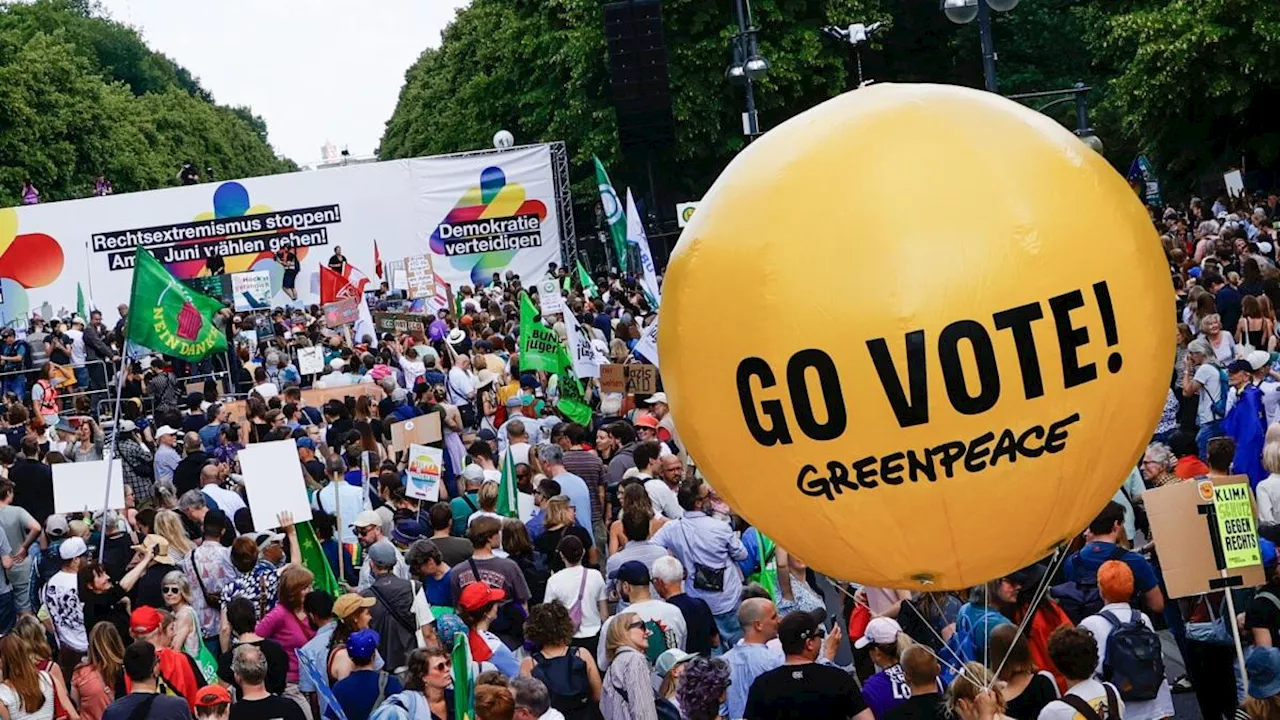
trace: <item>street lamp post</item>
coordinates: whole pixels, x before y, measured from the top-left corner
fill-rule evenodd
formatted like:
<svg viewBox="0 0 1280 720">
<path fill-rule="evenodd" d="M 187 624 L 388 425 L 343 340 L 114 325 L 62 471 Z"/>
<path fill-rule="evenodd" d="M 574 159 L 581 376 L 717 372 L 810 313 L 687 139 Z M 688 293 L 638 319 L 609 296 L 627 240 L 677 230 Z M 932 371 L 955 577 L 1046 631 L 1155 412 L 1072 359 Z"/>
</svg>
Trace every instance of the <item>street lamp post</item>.
<svg viewBox="0 0 1280 720">
<path fill-rule="evenodd" d="M 1005 12 L 1011 10 L 1018 4 L 1019 0 L 941 0 L 941 6 L 948 19 L 958 24 L 966 24 L 978 19 L 982 55 L 985 87 L 987 91 L 994 93 L 998 91 L 996 68 L 997 56 L 994 47 L 990 10 Z"/>
<path fill-rule="evenodd" d="M 769 71 L 769 63 L 759 52 L 757 40 L 757 30 L 751 23 L 749 0 L 734 0 L 739 30 L 733 39 L 733 61 L 726 73 L 726 78 L 733 84 L 740 84 L 744 86 L 746 110 L 743 117 L 743 131 L 749 140 L 760 134 L 760 130 L 754 95 L 754 81 L 764 76 Z"/>
<path fill-rule="evenodd" d="M 1092 89 L 1079 81 L 1072 87 L 1067 89 L 1016 94 L 1007 97 L 1014 101 L 1035 100 L 1052 97 L 1058 98 L 1037 108 L 1038 112 L 1045 113 L 1050 109 L 1068 102 L 1074 102 L 1076 117 L 1076 126 L 1074 133 L 1086 145 L 1100 154 L 1104 151 L 1104 144 L 1090 125 L 1088 118 L 1088 104 L 1087 95 Z"/>
</svg>

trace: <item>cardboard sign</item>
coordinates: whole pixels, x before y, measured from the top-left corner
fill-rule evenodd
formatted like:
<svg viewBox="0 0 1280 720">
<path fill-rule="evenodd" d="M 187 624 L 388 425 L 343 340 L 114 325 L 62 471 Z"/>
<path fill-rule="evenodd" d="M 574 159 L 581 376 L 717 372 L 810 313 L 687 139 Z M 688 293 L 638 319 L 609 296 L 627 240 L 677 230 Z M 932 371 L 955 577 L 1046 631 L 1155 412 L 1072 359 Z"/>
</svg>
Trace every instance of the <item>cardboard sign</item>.
<svg viewBox="0 0 1280 720">
<path fill-rule="evenodd" d="M 293 440 L 251 444 L 239 452 L 238 456 L 241 466 L 245 489 L 254 525 L 254 530 L 259 532 L 280 527 L 277 515 L 283 511 L 291 512 L 295 523 L 312 519 L 312 510 L 308 497 L 296 446 Z"/>
<path fill-rule="evenodd" d="M 108 460 L 87 462 L 57 463 L 51 466 L 53 479 L 54 511 L 60 514 L 99 510 L 107 489 Z M 120 459 L 112 461 L 111 476 L 111 486 L 107 509 L 120 510 L 125 509 L 124 478 Z"/>
<path fill-rule="evenodd" d="M 313 375 L 322 373 L 324 368 L 323 349 L 318 346 L 311 346 L 298 348 L 297 355 L 299 371 L 301 375 Z"/>
<path fill-rule="evenodd" d="M 412 498 L 432 502 L 438 501 L 443 469 L 443 449 L 416 444 L 411 444 L 409 448 L 406 473 L 408 481 L 405 487 L 405 495 Z"/>
<path fill-rule="evenodd" d="M 1231 485 L 1218 485 L 1213 487 L 1213 502 L 1219 530 L 1219 541 L 1228 570 L 1262 564 L 1248 482 Z"/>
<path fill-rule="evenodd" d="M 1213 542 L 1207 519 L 1199 508 L 1213 506 L 1216 487 L 1228 487 L 1248 483 L 1247 476 L 1239 475 L 1208 480 L 1173 483 L 1144 492 L 1143 497 L 1169 597 L 1177 598 L 1206 593 L 1221 588 L 1222 572 L 1215 563 Z M 1265 583 L 1264 571 L 1260 563 L 1228 569 L 1228 578 L 1239 578 L 1242 587 L 1254 587 Z M 1252 496 L 1250 492 L 1250 517 L 1254 514 Z"/>
<path fill-rule="evenodd" d="M 547 278 L 540 281 L 537 286 L 541 313 L 544 317 L 557 314 L 562 314 L 566 312 L 566 307 L 559 283 L 555 278 Z"/>
<path fill-rule="evenodd" d="M 438 442 L 442 440 L 441 418 L 439 413 L 429 413 L 429 414 L 392 424 L 391 429 L 392 446 L 396 451 L 407 450 L 413 445 L 425 445 Z"/>
<path fill-rule="evenodd" d="M 398 334 L 409 333 L 426 333 L 427 319 L 423 316 L 404 313 L 372 313 L 378 334 L 389 332 Z"/>
<path fill-rule="evenodd" d="M 407 257 L 404 261 L 406 276 L 407 292 L 409 299 L 416 299 L 430 297 L 435 294 L 435 273 L 430 255 L 425 254 Z"/>
<path fill-rule="evenodd" d="M 600 382 L 602 392 L 621 393 L 625 395 L 645 395 L 657 392 L 658 371 L 656 366 L 644 364 L 613 364 L 600 366 Z"/>
<path fill-rule="evenodd" d="M 353 325 L 359 320 L 359 298 L 345 298 L 324 305 L 326 326 L 330 328 L 340 327 L 346 325 Z"/>
</svg>

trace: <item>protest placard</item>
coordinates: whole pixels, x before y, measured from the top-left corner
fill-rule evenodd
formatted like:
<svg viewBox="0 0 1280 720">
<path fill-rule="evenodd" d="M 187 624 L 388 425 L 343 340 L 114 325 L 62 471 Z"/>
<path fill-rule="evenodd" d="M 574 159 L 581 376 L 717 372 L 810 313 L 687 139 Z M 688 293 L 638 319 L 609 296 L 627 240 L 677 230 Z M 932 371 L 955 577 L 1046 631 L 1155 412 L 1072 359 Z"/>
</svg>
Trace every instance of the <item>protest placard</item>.
<svg viewBox="0 0 1280 720">
<path fill-rule="evenodd" d="M 303 375 L 312 375 L 322 373 L 324 368 L 323 350 L 320 346 L 298 347 L 297 354 L 299 373 Z"/>
<path fill-rule="evenodd" d="M 324 305 L 326 326 L 330 328 L 340 327 L 346 325 L 354 325 L 359 319 L 359 303 L 363 299 L 353 298 L 345 298 Z"/>
<path fill-rule="evenodd" d="M 398 334 L 405 333 L 425 333 L 427 327 L 423 316 L 404 313 L 397 313 L 381 312 L 372 314 L 379 334 L 389 332 Z"/>
<path fill-rule="evenodd" d="M 238 453 L 245 488 L 255 530 L 259 532 L 280 527 L 278 516 L 283 511 L 291 512 L 294 522 L 309 521 L 312 517 L 312 509 L 308 497 L 295 442 L 291 440 L 251 444 Z"/>
<path fill-rule="evenodd" d="M 424 254 L 406 257 L 404 261 L 406 275 L 407 293 L 409 298 L 414 299 L 432 297 L 435 293 L 435 273 L 430 255 Z"/>
<path fill-rule="evenodd" d="M 400 422 L 391 424 L 392 447 L 397 451 L 407 450 L 412 444 L 428 444 L 438 442 L 442 439 L 441 419 L 439 413 L 431 413 Z"/>
<path fill-rule="evenodd" d="M 231 274 L 231 290 L 234 300 L 234 309 L 239 312 L 245 312 L 269 308 L 272 294 L 270 273 L 266 271 L 252 271 Z"/>
<path fill-rule="evenodd" d="M 1248 482 L 1225 485 L 1215 485 L 1213 489 L 1213 502 L 1219 530 L 1218 538 L 1227 570 L 1232 570 L 1262 564 L 1257 531 L 1254 522 L 1254 513 Z"/>
<path fill-rule="evenodd" d="M 658 373 L 656 366 L 645 364 L 613 364 L 600 366 L 600 383 L 602 392 L 621 393 L 625 395 L 645 395 L 657 392 L 657 385 Z"/>
<path fill-rule="evenodd" d="M 1244 484 L 1247 491 L 1247 476 L 1230 476 L 1197 482 L 1173 483 L 1144 492 L 1143 499 L 1150 523 L 1152 539 L 1157 543 L 1160 562 L 1169 597 L 1177 598 L 1206 593 L 1222 587 L 1224 571 L 1217 566 L 1213 535 L 1206 519 L 1207 510 L 1215 506 L 1216 490 Z M 1227 574 L 1238 587 L 1253 587 L 1265 583 L 1265 576 L 1259 559 L 1251 564 L 1228 568 Z"/>
<path fill-rule="evenodd" d="M 541 314 L 545 317 L 566 312 L 566 307 L 559 283 L 555 278 L 547 278 L 538 282 L 537 287 Z"/>
<path fill-rule="evenodd" d="M 90 462 L 56 463 L 51 466 L 53 479 L 54 511 L 60 514 L 102 510 L 101 505 L 107 489 L 108 460 Z M 121 461 L 115 458 L 111 472 L 111 491 L 108 500 L 108 509 L 121 510 L 125 508 L 124 480 Z"/>
<path fill-rule="evenodd" d="M 443 468 L 443 450 L 418 444 L 411 444 L 408 451 L 407 474 L 408 481 L 405 487 L 405 496 L 435 503 L 439 498 L 439 491 Z"/>
</svg>

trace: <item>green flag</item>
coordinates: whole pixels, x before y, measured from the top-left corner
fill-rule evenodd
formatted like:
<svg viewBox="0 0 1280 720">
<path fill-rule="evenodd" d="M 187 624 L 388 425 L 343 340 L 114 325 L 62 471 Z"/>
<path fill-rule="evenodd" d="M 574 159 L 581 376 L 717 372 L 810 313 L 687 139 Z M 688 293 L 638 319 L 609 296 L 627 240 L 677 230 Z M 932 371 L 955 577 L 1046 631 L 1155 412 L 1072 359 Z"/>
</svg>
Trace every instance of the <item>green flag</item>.
<svg viewBox="0 0 1280 720">
<path fill-rule="evenodd" d="M 603 165 L 597 157 L 593 156 L 600 195 L 603 209 L 608 225 L 619 268 L 623 273 L 627 272 L 627 255 L 626 224 L 622 206 Z"/>
<path fill-rule="evenodd" d="M 596 299 L 600 296 L 598 288 L 593 280 L 582 264 L 581 260 L 577 260 L 577 271 L 579 282 L 583 289 L 585 294 Z"/>
<path fill-rule="evenodd" d="M 79 317 L 87 319 L 88 317 L 88 309 L 85 300 L 85 298 L 81 284 L 77 281 L 77 313 Z"/>
<path fill-rule="evenodd" d="M 300 562 L 307 570 L 311 571 L 314 577 L 313 583 L 314 589 L 325 591 L 335 598 L 342 594 L 338 582 L 318 540 L 310 521 L 295 523 L 299 546 L 298 550 Z"/>
<path fill-rule="evenodd" d="M 555 332 L 536 320 L 538 313 L 527 293 L 521 293 L 521 313 L 519 345 L 521 369 L 541 370 L 558 377 L 559 391 L 556 408 L 578 425 L 590 426 L 592 411 L 585 401 L 580 381 L 573 369 L 572 360 Z"/>
<path fill-rule="evenodd" d="M 128 340 L 154 351 L 188 360 L 200 360 L 212 353 L 227 350 L 226 334 L 213 325 L 213 315 L 223 308 L 219 302 L 202 294 L 195 293 L 174 278 L 147 250 L 138 247 L 135 256 L 130 306 L 134 310 L 129 313 L 126 334 Z"/>
<path fill-rule="evenodd" d="M 477 720 L 474 705 L 474 679 L 471 675 L 471 660 L 468 634 L 459 632 L 455 635 L 451 658 L 455 709 L 454 720 Z"/>
<path fill-rule="evenodd" d="M 564 353 L 556 332 L 537 321 L 538 311 L 527 294 L 522 292 L 520 298 L 520 313 L 519 360 L 521 371 L 540 370 L 554 374 L 560 370 L 563 361 L 557 356 Z"/>
<path fill-rule="evenodd" d="M 519 516 L 518 507 L 518 483 L 515 469 L 516 463 L 509 447 L 502 464 L 496 511 L 500 516 L 515 518 Z"/>
<path fill-rule="evenodd" d="M 775 545 L 773 541 L 756 527 L 757 537 L 757 559 L 759 566 L 759 570 L 751 575 L 747 580 L 759 583 L 776 601 L 779 597 L 778 588 L 778 574 Z"/>
</svg>

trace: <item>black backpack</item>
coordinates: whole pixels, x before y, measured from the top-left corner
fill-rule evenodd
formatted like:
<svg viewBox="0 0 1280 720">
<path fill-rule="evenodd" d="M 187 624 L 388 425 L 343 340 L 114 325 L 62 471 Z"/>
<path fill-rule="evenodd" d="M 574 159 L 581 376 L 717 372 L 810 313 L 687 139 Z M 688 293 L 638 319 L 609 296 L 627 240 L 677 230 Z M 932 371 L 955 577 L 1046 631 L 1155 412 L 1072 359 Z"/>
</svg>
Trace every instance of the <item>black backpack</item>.
<svg viewBox="0 0 1280 720">
<path fill-rule="evenodd" d="M 589 711 L 592 704 L 587 674 L 586 663 L 577 655 L 577 648 L 570 647 L 563 657 L 547 658 L 540 652 L 531 655 L 535 663 L 531 673 L 532 677 L 539 680 L 547 687 L 551 705 L 555 709 L 564 714 L 567 720 L 589 717 Z"/>
<path fill-rule="evenodd" d="M 1070 580 L 1051 587 L 1050 595 L 1061 607 L 1075 625 L 1079 625 L 1084 618 L 1100 613 L 1105 604 L 1098 589 L 1096 572 L 1089 578 L 1078 581 Z M 1120 560 L 1127 551 L 1122 547 L 1116 544 L 1107 560 Z"/>
<path fill-rule="evenodd" d="M 1155 699 L 1165 678 L 1164 666 L 1160 639 L 1153 630 L 1143 623 L 1141 614 L 1134 609 L 1128 622 L 1121 622 L 1116 615 L 1107 610 L 1099 614 L 1112 625 L 1112 629 L 1107 638 L 1103 664 L 1103 678 L 1118 689 L 1122 698 L 1127 701 L 1143 701 Z"/>
</svg>

